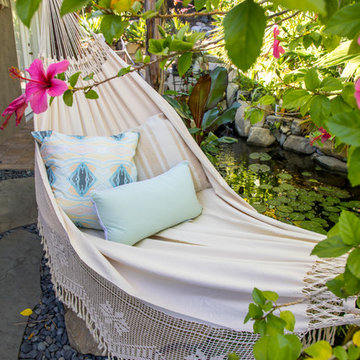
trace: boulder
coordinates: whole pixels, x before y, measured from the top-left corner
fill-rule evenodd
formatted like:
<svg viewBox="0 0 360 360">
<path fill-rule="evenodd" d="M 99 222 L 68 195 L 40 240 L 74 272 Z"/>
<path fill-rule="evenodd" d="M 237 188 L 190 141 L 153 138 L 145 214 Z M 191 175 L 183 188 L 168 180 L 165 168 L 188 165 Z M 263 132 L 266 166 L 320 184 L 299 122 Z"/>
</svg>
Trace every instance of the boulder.
<svg viewBox="0 0 360 360">
<path fill-rule="evenodd" d="M 233 69 L 229 71 L 228 74 L 228 79 L 229 83 L 234 81 L 238 75 L 238 71 L 234 69 Z"/>
<path fill-rule="evenodd" d="M 320 145 L 317 141 L 314 145 L 317 149 L 320 154 L 323 154 L 329 156 L 334 157 L 340 160 L 346 161 L 347 157 L 347 154 L 345 150 L 344 150 L 340 152 L 336 152 L 333 148 L 333 143 L 330 141 L 326 141 L 325 143 Z"/>
<path fill-rule="evenodd" d="M 229 107 L 233 104 L 236 99 L 236 92 L 238 91 L 239 87 L 237 84 L 233 83 L 230 82 L 227 87 L 226 94 L 226 98 L 228 106 Z"/>
<path fill-rule="evenodd" d="M 248 137 L 248 136 L 251 126 L 250 120 L 245 120 L 244 115 L 245 110 L 248 105 L 245 101 L 239 101 L 240 106 L 237 110 L 237 111 L 235 115 L 235 128 L 239 136 L 244 137 Z"/>
<path fill-rule="evenodd" d="M 275 141 L 276 140 L 274 136 L 271 133 L 269 129 L 267 129 L 259 127 L 252 127 L 249 132 L 249 135 L 247 141 L 248 144 L 253 145 L 264 147 L 268 147 L 272 145 Z"/>
<path fill-rule="evenodd" d="M 303 128 L 301 124 L 302 122 L 302 120 L 296 119 L 294 119 L 291 125 L 291 133 L 296 136 L 301 136 L 303 133 Z"/>
<path fill-rule="evenodd" d="M 275 136 L 276 140 L 280 145 L 281 146 L 283 146 L 284 142 L 286 141 L 287 135 L 281 132 L 280 129 L 274 129 L 276 130 L 272 131 L 273 135 Z"/>
<path fill-rule="evenodd" d="M 315 148 L 314 147 L 310 145 L 310 139 L 299 136 L 289 135 L 283 145 L 283 148 L 286 150 L 293 151 L 299 153 L 310 155 L 314 153 L 315 152 Z"/>
<path fill-rule="evenodd" d="M 294 118 L 293 117 L 289 117 L 277 115 L 269 115 L 266 117 L 266 121 L 269 125 L 273 125 L 277 122 L 279 122 L 281 124 L 285 124 L 289 126 L 294 120 Z"/>
<path fill-rule="evenodd" d="M 315 162 L 319 164 L 321 166 L 329 170 L 346 173 L 347 171 L 347 167 L 346 163 L 336 158 L 329 156 L 319 156 L 315 158 Z"/>
</svg>

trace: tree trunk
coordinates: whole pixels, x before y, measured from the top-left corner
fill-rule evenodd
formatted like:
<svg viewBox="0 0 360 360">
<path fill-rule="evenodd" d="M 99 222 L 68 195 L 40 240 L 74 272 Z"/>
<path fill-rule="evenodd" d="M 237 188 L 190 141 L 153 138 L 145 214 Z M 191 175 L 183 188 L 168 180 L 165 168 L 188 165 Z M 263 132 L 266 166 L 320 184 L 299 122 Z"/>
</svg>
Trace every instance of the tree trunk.
<svg viewBox="0 0 360 360">
<path fill-rule="evenodd" d="M 161 86 L 161 73 L 164 71 L 160 69 L 159 62 L 151 65 L 146 68 L 145 79 L 154 89 L 158 91 Z M 147 19 L 146 22 L 147 33 L 146 34 L 146 54 L 150 56 L 151 61 L 156 60 L 156 55 L 148 53 L 149 39 L 160 39 L 160 34 L 156 25 L 160 25 L 160 19 L 151 18 L 153 19 Z M 156 0 L 145 0 L 144 7 L 145 5 L 145 11 L 155 10 Z"/>
</svg>

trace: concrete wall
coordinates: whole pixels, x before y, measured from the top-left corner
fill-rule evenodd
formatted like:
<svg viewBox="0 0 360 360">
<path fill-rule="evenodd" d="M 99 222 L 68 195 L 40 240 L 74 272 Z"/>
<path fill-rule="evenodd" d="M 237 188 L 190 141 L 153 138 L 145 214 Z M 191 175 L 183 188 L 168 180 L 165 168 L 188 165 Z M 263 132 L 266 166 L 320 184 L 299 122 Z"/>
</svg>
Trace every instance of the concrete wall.
<svg viewBox="0 0 360 360">
<path fill-rule="evenodd" d="M 16 80 L 11 79 L 8 74 L 8 69 L 12 66 L 18 66 L 17 56 L 11 10 L 8 6 L 4 8 L 0 9 L 0 23 L 1 27 L 0 36 L 0 115 L 10 102 L 21 94 L 20 82 Z M 15 132 L 15 124 L 14 117 L 10 120 L 9 124 L 5 130 L 0 131 L 0 145 Z M 0 121 L 2 122 L 4 118 L 0 117 Z"/>
</svg>

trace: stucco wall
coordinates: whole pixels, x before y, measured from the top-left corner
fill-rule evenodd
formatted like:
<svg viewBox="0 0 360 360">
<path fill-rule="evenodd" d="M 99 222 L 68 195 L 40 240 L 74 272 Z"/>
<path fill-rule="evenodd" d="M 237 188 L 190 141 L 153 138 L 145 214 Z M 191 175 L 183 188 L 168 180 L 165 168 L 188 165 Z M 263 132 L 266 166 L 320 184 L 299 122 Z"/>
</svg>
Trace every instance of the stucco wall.
<svg viewBox="0 0 360 360">
<path fill-rule="evenodd" d="M 11 9 L 8 7 L 0 9 L 0 23 L 1 27 L 0 36 L 0 115 L 10 102 L 21 94 L 21 90 L 19 81 L 11 79 L 8 74 L 8 69 L 12 66 L 18 66 L 13 26 Z M 5 130 L 0 131 L 0 144 L 4 142 L 8 138 L 15 132 L 15 125 L 14 118 L 12 118 L 9 123 L 9 124 Z M 1 123 L 4 118 L 0 117 Z"/>
</svg>

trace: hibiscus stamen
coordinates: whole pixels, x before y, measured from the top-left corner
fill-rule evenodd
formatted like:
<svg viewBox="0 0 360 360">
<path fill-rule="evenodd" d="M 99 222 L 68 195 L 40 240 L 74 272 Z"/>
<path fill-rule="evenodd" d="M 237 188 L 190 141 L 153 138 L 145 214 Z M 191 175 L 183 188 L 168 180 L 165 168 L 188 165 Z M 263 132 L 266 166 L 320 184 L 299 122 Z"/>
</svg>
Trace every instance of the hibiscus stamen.
<svg viewBox="0 0 360 360">
<path fill-rule="evenodd" d="M 37 80 L 27 78 L 21 75 L 21 73 L 19 69 L 15 67 L 11 67 L 9 70 L 9 76 L 13 79 L 18 79 L 16 78 L 23 80 L 36 83 L 42 84 L 43 83 Z"/>
</svg>

